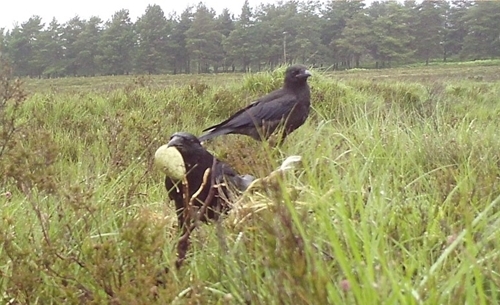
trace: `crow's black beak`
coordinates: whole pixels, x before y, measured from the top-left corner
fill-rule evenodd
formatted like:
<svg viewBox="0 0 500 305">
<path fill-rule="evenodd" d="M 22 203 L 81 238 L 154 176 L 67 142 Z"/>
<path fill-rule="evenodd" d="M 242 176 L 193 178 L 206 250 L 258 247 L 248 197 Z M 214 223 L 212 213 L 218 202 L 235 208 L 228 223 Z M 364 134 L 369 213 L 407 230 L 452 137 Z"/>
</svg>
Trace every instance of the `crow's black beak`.
<svg viewBox="0 0 500 305">
<path fill-rule="evenodd" d="M 307 78 L 313 75 L 311 73 L 309 70 L 302 70 L 300 74 L 297 75 L 297 78 Z"/>
<path fill-rule="evenodd" d="M 178 147 L 182 145 L 182 138 L 177 136 L 173 136 L 167 144 L 168 147 Z"/>
</svg>

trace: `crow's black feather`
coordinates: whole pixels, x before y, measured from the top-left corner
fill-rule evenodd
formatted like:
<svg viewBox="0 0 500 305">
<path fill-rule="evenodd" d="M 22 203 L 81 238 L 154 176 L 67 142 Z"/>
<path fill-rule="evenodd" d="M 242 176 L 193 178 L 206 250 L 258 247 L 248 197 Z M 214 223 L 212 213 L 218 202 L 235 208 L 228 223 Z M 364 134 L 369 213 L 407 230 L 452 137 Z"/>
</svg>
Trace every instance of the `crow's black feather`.
<svg viewBox="0 0 500 305">
<path fill-rule="evenodd" d="M 191 134 L 184 132 L 177 132 L 171 136 L 168 146 L 176 148 L 182 156 L 187 174 L 187 186 L 188 190 L 187 195 L 191 198 L 199 190 L 203 183 L 204 172 L 208 169 L 212 170 L 215 158 L 215 164 L 214 171 L 210 173 L 206 183 L 197 197 L 193 199 L 193 204 L 200 207 L 203 205 L 209 194 L 211 188 L 215 187 L 215 195 L 209 203 L 206 213 L 201 219 L 203 221 L 210 219 L 217 219 L 220 214 L 227 212 L 230 208 L 227 199 L 231 197 L 231 192 L 236 191 L 244 191 L 254 178 L 248 175 L 242 176 L 238 175 L 229 165 L 217 159 L 204 148 L 201 145 L 197 137 Z M 183 194 L 185 190 L 181 180 L 175 180 L 168 176 L 165 179 L 165 186 L 169 194 L 169 198 L 175 202 L 177 216 L 178 218 L 179 228 L 184 227 L 184 217 L 183 213 L 185 205 Z"/>
<path fill-rule="evenodd" d="M 223 122 L 205 129 L 204 134 L 199 137 L 199 141 L 203 142 L 217 136 L 228 134 L 240 134 L 249 136 L 256 140 L 267 140 L 276 130 L 280 125 L 284 127 L 281 135 L 281 142 L 289 134 L 301 126 L 306 120 L 309 114 L 310 108 L 310 89 L 307 83 L 307 78 L 311 75 L 304 65 L 295 65 L 288 68 L 285 73 L 285 77 L 283 87 L 268 94 L 235 113 Z"/>
</svg>

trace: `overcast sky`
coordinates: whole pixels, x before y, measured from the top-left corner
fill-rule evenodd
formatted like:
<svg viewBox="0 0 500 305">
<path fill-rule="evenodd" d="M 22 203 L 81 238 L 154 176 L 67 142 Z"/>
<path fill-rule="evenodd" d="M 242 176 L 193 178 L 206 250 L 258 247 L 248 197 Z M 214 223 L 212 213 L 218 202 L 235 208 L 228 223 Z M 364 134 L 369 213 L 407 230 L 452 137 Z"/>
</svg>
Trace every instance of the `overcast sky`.
<svg viewBox="0 0 500 305">
<path fill-rule="evenodd" d="M 167 16 L 169 12 L 174 11 L 180 13 L 190 4 L 196 5 L 200 0 L 164 0 L 160 1 L 150 0 L 82 0 L 78 1 L 56 0 L 14 0 L 10 1 L 6 0 L 9 4 L 5 3 L 0 10 L 0 28 L 12 29 L 15 22 L 21 23 L 27 21 L 32 15 L 39 15 L 47 26 L 54 16 L 59 23 L 63 23 L 77 15 L 83 19 L 87 19 L 92 16 L 98 16 L 105 21 L 109 19 L 117 11 L 121 9 L 128 9 L 132 19 L 135 23 L 136 18 L 144 13 L 148 4 L 156 4 L 160 5 Z M 236 15 L 240 13 L 244 0 L 204 0 L 203 2 L 209 7 L 214 8 L 219 14 L 223 8 L 227 8 Z M 279 0 L 248 0 L 252 8 L 261 3 L 277 3 Z"/>
</svg>

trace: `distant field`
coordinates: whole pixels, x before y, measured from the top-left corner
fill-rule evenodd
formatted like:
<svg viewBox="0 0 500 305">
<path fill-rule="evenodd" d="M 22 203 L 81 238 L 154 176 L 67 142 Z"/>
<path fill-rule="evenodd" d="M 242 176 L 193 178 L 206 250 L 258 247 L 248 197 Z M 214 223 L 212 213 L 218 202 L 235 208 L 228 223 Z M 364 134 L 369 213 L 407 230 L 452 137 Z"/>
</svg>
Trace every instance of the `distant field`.
<svg viewBox="0 0 500 305">
<path fill-rule="evenodd" d="M 0 230 L 0 304 L 486 304 L 500 304 L 500 134 L 500 66 L 482 63 L 436 65 L 378 70 L 355 70 L 339 72 L 315 72 L 311 79 L 313 110 L 306 124 L 291 135 L 279 152 L 242 136 L 224 136 L 208 144 L 208 149 L 242 173 L 264 176 L 290 155 L 302 155 L 304 165 L 282 183 L 244 199 L 245 210 L 230 215 L 221 224 L 203 225 L 195 232 L 186 265 L 178 271 L 173 268 L 177 231 L 173 205 L 167 198 L 162 175 L 153 165 L 153 154 L 176 130 L 199 134 L 203 128 L 217 122 L 255 98 L 282 85 L 282 70 L 256 74 L 130 76 L 25 80 L 26 98 L 16 111 L 11 104 L 2 114 L 2 130 L 8 130 L 11 114 L 18 129 L 12 135 L 0 134 L 1 205 Z"/>
<path fill-rule="evenodd" d="M 403 68 L 383 69 L 355 69 L 344 71 L 326 71 L 321 73 L 336 80 L 354 79 L 410 81 L 415 82 L 429 83 L 448 80 L 465 81 L 469 80 L 491 82 L 500 81 L 500 61 L 485 61 L 454 63 L 442 63 Z M 138 75 L 124 76 L 81 77 L 49 79 L 26 79 L 26 87 L 29 92 L 44 92 L 50 90 L 58 90 L 76 92 L 80 90 L 95 91 L 109 91 L 129 85 L 138 79 Z M 173 85 L 184 85 L 194 81 L 211 83 L 221 85 L 230 85 L 234 82 L 242 79 L 245 73 L 222 73 L 211 75 L 207 74 L 191 75 L 163 75 L 141 76 L 148 86 L 160 88 Z"/>
</svg>

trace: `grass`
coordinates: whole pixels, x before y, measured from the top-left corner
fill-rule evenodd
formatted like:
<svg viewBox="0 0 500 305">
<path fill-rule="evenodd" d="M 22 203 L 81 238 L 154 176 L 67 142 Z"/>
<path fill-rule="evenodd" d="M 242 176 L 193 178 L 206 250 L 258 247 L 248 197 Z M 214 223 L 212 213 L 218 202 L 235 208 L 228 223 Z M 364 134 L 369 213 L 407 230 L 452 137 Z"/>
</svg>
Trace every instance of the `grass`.
<svg viewBox="0 0 500 305">
<path fill-rule="evenodd" d="M 305 125 L 288 137 L 280 152 L 269 152 L 264 146 L 244 137 L 233 135 L 216 139 L 207 148 L 241 172 L 263 177 L 289 155 L 302 155 L 303 167 L 282 182 L 243 200 L 250 205 L 265 207 L 237 223 L 232 214 L 224 222 L 201 226 L 194 234 L 188 258 L 180 271 L 173 268 L 178 233 L 173 208 L 163 186 L 163 176 L 153 165 L 153 153 L 176 131 L 200 132 L 258 96 L 280 86 L 282 70 L 252 75 L 125 77 L 26 81 L 27 98 L 16 111 L 12 105 L 1 110 L 4 117 L 15 115 L 17 130 L 0 159 L 1 178 L 0 259 L 0 296 L 5 304 L 340 304 L 500 304 L 499 209 L 500 140 L 498 136 L 500 83 L 492 67 L 448 65 L 444 67 L 423 67 L 374 71 L 351 71 L 329 74 L 315 73 L 311 81 L 314 110 Z M 11 125 L 3 119 L 2 131 Z"/>
<path fill-rule="evenodd" d="M 231 85 L 242 80 L 245 74 L 241 73 L 221 73 L 217 74 L 195 74 L 139 76 L 131 75 L 88 77 L 71 77 L 48 79 L 26 79 L 25 90 L 29 93 L 68 93 L 77 94 L 81 92 L 109 92 L 117 89 L 130 88 L 137 86 L 145 86 L 157 89 L 173 86 L 179 86 L 200 83 L 216 83 L 222 86 Z M 454 62 L 431 62 L 428 67 L 421 64 L 409 65 L 405 67 L 386 69 L 352 69 L 344 71 L 330 71 L 327 67 L 322 74 L 336 80 L 357 80 L 361 79 L 377 81 L 381 80 L 390 81 L 405 81 L 431 84 L 435 81 L 457 80 L 495 82 L 500 80 L 500 75 L 498 71 L 500 60 L 478 60 L 474 61 Z"/>
</svg>

